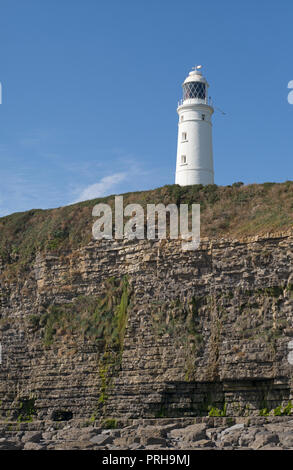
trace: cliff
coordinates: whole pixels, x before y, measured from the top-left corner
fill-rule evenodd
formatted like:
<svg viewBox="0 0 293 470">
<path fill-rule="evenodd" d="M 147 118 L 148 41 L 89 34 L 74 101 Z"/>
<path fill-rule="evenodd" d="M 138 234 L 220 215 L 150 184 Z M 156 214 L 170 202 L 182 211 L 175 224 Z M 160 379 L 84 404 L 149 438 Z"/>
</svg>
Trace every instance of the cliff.
<svg viewBox="0 0 293 470">
<path fill-rule="evenodd" d="M 201 245 L 197 251 L 183 252 L 179 241 L 95 241 L 91 240 L 92 208 L 97 200 L 48 211 L 34 210 L 0 219 L 1 286 L 0 297 L 1 307 L 0 330 L 2 350 L 2 362 L 0 366 L 1 418 L 23 421 L 39 418 L 66 419 L 72 417 L 157 417 L 204 416 L 208 414 L 241 416 L 265 414 L 279 406 L 288 407 L 292 398 L 292 367 L 289 353 L 293 336 L 293 289 L 292 258 L 293 182 L 280 184 L 222 187 L 187 187 L 169 186 L 152 191 L 125 195 L 125 203 L 201 203 Z M 103 200 L 111 203 L 112 197 Z"/>
</svg>

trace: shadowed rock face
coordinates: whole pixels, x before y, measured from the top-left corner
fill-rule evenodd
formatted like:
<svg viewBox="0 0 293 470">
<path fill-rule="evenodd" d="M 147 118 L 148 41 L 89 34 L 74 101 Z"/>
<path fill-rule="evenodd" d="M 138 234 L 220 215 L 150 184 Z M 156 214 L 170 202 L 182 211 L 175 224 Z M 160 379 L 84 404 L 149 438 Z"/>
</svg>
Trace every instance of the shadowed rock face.
<svg viewBox="0 0 293 470">
<path fill-rule="evenodd" d="M 216 415 L 239 416 L 266 414 L 280 406 L 280 413 L 289 414 L 292 395 L 292 366 L 288 360 L 290 352 L 288 345 L 293 336 L 293 317 L 292 234 L 288 233 L 279 236 L 239 240 L 202 241 L 199 250 L 183 253 L 180 242 L 129 241 L 125 242 L 92 242 L 82 248 L 59 255 L 39 254 L 24 273 L 7 275 L 7 266 L 2 262 L 1 275 L 1 327 L 2 362 L 0 368 L 1 417 L 27 421 L 35 419 L 61 419 L 83 417 L 167 417 Z M 260 438 L 258 446 L 271 445 L 272 440 Z"/>
</svg>

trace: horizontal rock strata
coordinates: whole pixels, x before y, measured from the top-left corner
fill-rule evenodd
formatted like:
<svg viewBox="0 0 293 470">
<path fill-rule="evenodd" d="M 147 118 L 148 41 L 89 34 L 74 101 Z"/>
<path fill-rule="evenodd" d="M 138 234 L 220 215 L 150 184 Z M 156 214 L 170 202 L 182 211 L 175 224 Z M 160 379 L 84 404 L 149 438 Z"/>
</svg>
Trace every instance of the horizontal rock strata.
<svg viewBox="0 0 293 470">
<path fill-rule="evenodd" d="M 205 416 L 258 416 L 278 412 L 289 415 L 292 396 L 292 362 L 290 353 L 293 337 L 293 311 L 292 234 L 286 234 L 243 240 L 202 241 L 198 251 L 182 252 L 180 241 L 113 241 L 92 242 L 80 249 L 58 255 L 39 253 L 30 267 L 20 274 L 11 272 L 5 262 L 1 264 L 1 309 L 0 330 L 3 361 L 0 366 L 0 411 L 2 419 L 24 421 L 39 419 L 68 420 L 83 417 L 95 419 L 124 417 L 128 419 Z M 263 438 L 257 446 L 272 445 L 277 443 Z M 112 278 L 114 287 L 112 301 L 108 290 Z M 127 288 L 114 284 L 126 278 Z M 95 311 L 95 301 L 99 307 L 102 317 Z M 91 322 L 87 323 L 87 311 L 91 312 Z M 101 337 L 100 324 L 106 331 Z"/>
</svg>

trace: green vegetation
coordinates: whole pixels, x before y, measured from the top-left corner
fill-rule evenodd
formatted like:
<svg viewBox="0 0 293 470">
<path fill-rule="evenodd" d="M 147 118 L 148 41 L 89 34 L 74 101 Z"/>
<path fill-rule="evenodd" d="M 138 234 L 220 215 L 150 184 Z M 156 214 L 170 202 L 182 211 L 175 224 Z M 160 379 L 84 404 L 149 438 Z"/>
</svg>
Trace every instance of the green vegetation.
<svg viewBox="0 0 293 470">
<path fill-rule="evenodd" d="M 272 286 L 262 289 L 258 289 L 258 293 L 267 295 L 268 296 L 277 298 L 282 295 L 283 295 L 284 289 L 282 286 Z"/>
<path fill-rule="evenodd" d="M 124 194 L 124 204 L 137 203 L 142 205 L 146 213 L 146 204 L 151 203 L 162 203 L 166 205 L 170 203 L 199 203 L 201 207 L 201 235 L 215 238 L 224 237 L 236 237 L 261 235 L 269 232 L 284 231 L 292 227 L 293 219 L 293 181 L 288 181 L 284 183 L 267 183 L 260 185 L 244 185 L 240 182 L 224 187 L 213 185 L 204 186 L 200 185 L 181 187 L 177 185 L 168 185 L 152 190 Z M 92 239 L 92 228 L 93 222 L 92 209 L 98 202 L 107 202 L 114 210 L 114 195 L 51 210 L 43 210 L 35 209 L 25 212 L 12 214 L 0 219 L 0 256 L 6 263 L 5 275 L 10 277 L 26 270 L 29 264 L 34 258 L 37 252 L 52 252 L 60 254 L 87 244 Z"/>
<path fill-rule="evenodd" d="M 41 315 L 31 315 L 28 320 L 28 325 L 34 333 L 40 333 L 45 347 L 49 348 L 56 343 L 71 340 L 76 344 L 80 341 L 87 341 L 96 344 L 99 355 L 98 367 L 100 390 L 97 407 L 92 417 L 92 422 L 98 416 L 104 413 L 109 391 L 113 377 L 120 371 L 124 341 L 124 336 L 127 320 L 127 312 L 129 307 L 131 291 L 126 276 L 121 279 L 111 278 L 104 281 L 103 286 L 104 294 L 98 297 L 92 296 L 82 296 L 71 302 L 60 305 L 52 305 L 48 307 L 47 312 Z"/>
<path fill-rule="evenodd" d="M 290 416 L 292 411 L 293 407 L 291 400 L 289 400 L 288 404 L 285 406 L 280 405 L 275 408 L 273 408 L 269 409 L 269 407 L 261 408 L 259 411 L 259 415 L 262 416 Z"/>
<path fill-rule="evenodd" d="M 239 299 L 238 314 L 234 324 L 238 332 L 240 339 L 256 340 L 261 339 L 265 341 L 271 348 L 273 356 L 275 354 L 276 342 L 284 333 L 284 331 L 288 326 L 288 320 L 284 311 L 281 307 L 286 297 L 290 291 L 288 287 L 280 285 L 276 285 L 263 288 L 259 288 L 255 290 L 243 291 L 240 290 L 236 297 Z"/>
<path fill-rule="evenodd" d="M 184 304 L 178 299 L 172 301 L 167 304 L 155 306 L 152 311 L 153 328 L 156 335 L 161 336 L 168 334 L 171 336 L 178 336 L 178 325 L 182 326 L 183 330 L 180 331 L 185 337 L 189 337 L 199 344 L 202 339 L 198 331 L 199 324 L 198 311 L 200 303 L 199 299 L 192 298 Z"/>
<path fill-rule="evenodd" d="M 194 377 L 195 369 L 195 363 L 199 350 L 204 342 L 200 328 L 199 309 L 205 301 L 203 298 L 192 298 L 187 300 L 184 304 L 178 299 L 162 304 L 152 306 L 151 317 L 152 315 L 152 323 L 154 334 L 158 337 L 162 337 L 166 335 L 170 336 L 174 342 L 175 348 L 180 348 L 183 346 L 185 350 L 186 365 L 185 366 L 185 380 L 192 381 Z"/>
<path fill-rule="evenodd" d="M 208 415 L 211 417 L 226 417 L 227 408 L 227 404 L 225 402 L 223 409 L 224 410 L 221 410 L 218 408 L 212 406 L 209 411 Z"/>
<path fill-rule="evenodd" d="M 266 408 L 263 408 L 259 410 L 259 416 L 264 416 L 262 417 L 268 416 L 270 415 L 270 411 Z"/>
<path fill-rule="evenodd" d="M 283 407 L 280 405 L 273 410 L 274 417 L 275 416 L 286 416 L 291 415 L 291 412 L 293 408 L 292 402 L 290 400 L 287 405 L 288 406 Z"/>
<path fill-rule="evenodd" d="M 109 349 L 122 351 L 124 334 L 127 318 L 127 310 L 129 303 L 129 295 L 130 293 L 127 278 L 121 279 L 111 278 L 104 282 L 104 286 L 105 294 L 99 297 L 89 296 L 82 296 L 71 302 L 60 305 L 52 305 L 48 307 L 47 312 L 41 315 L 31 315 L 28 320 L 30 328 L 34 331 L 40 330 L 43 338 L 44 346 L 49 347 L 53 344 L 55 340 L 71 337 L 80 337 L 93 341 L 98 344 L 99 350 L 104 351 Z"/>
<path fill-rule="evenodd" d="M 164 418 L 168 417 L 168 408 L 166 406 L 162 405 L 161 405 L 159 410 L 155 412 L 155 418 Z"/>
<path fill-rule="evenodd" d="M 102 421 L 101 426 L 103 429 L 116 429 L 118 425 L 118 423 L 116 419 L 111 418 L 109 419 L 104 419 L 106 420 Z"/>
<path fill-rule="evenodd" d="M 22 399 L 19 404 L 19 409 L 17 419 L 18 422 L 30 422 L 33 420 L 33 416 L 36 415 L 35 403 L 35 399 L 33 398 L 29 398 L 27 399 Z"/>
</svg>

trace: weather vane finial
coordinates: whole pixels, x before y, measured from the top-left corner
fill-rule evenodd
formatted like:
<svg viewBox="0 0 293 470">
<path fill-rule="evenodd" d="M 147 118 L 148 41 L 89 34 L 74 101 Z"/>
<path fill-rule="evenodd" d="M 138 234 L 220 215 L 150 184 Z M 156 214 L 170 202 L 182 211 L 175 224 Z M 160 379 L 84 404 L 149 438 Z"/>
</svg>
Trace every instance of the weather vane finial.
<svg viewBox="0 0 293 470">
<path fill-rule="evenodd" d="M 197 65 L 191 68 L 194 70 L 200 70 L 202 67 L 202 65 Z"/>
</svg>

